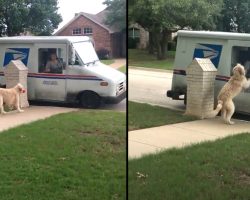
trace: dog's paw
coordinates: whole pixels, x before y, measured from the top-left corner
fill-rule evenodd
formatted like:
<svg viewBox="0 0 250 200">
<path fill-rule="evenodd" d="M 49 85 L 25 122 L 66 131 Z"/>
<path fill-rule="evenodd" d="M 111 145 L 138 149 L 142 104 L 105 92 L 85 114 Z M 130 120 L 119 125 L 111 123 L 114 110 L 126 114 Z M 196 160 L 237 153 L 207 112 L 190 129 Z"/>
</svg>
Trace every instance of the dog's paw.
<svg viewBox="0 0 250 200">
<path fill-rule="evenodd" d="M 18 112 L 24 112 L 24 110 L 19 109 Z"/>
<path fill-rule="evenodd" d="M 232 121 L 226 121 L 226 123 L 230 125 L 234 125 L 236 123 Z"/>
</svg>

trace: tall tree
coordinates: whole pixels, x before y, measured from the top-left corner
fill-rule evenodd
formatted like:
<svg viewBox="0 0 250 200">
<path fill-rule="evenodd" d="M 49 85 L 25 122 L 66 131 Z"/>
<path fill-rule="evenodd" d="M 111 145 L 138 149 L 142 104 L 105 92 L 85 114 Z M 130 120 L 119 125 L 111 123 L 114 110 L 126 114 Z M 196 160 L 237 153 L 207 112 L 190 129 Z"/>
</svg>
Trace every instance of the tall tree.
<svg viewBox="0 0 250 200">
<path fill-rule="evenodd" d="M 61 15 L 57 13 L 58 9 L 57 4 L 57 0 L 0 0 L 0 36 L 4 35 L 11 36 L 18 35 L 26 30 L 28 30 L 36 35 L 52 35 L 53 30 L 57 28 L 62 19 Z"/>
<path fill-rule="evenodd" d="M 239 0 L 241 1 L 235 0 L 224 0 L 224 3 L 219 22 L 217 28 L 218 30 L 232 32 L 246 32 L 250 33 L 250 0 Z"/>
<path fill-rule="evenodd" d="M 107 5 L 107 7 L 108 11 L 109 11 L 107 16 L 106 23 L 108 25 L 117 27 L 119 30 L 123 30 L 126 29 L 126 0 L 105 0 L 103 4 Z"/>
<path fill-rule="evenodd" d="M 184 28 L 190 28 L 198 30 L 202 29 L 211 30 L 216 29 L 216 20 L 221 10 L 222 4 L 222 0 L 137 0 L 132 7 L 131 16 L 133 20 L 149 31 L 151 37 L 151 41 L 155 41 L 154 42 L 156 46 L 157 54 L 158 59 L 165 59 L 167 52 L 167 43 L 171 33 Z"/>
</svg>

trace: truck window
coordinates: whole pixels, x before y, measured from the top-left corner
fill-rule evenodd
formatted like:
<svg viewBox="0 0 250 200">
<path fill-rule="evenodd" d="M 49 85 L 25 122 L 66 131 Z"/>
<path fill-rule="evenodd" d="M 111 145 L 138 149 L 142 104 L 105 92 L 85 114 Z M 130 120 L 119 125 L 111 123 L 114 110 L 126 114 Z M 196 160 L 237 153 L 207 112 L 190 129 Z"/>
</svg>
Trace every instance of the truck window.
<svg viewBox="0 0 250 200">
<path fill-rule="evenodd" d="M 242 64 L 245 67 L 246 71 L 246 77 L 249 78 L 250 78 L 250 47 L 237 46 L 233 46 L 232 49 L 232 54 L 231 59 L 232 57 L 231 64 L 231 76 L 232 74 L 232 68 L 238 63 Z"/>
<path fill-rule="evenodd" d="M 59 48 L 40 48 L 38 51 L 38 55 L 39 73 L 62 73 L 64 68 L 65 68 L 65 63 L 62 56 L 63 55 L 62 53 L 63 49 Z"/>
</svg>

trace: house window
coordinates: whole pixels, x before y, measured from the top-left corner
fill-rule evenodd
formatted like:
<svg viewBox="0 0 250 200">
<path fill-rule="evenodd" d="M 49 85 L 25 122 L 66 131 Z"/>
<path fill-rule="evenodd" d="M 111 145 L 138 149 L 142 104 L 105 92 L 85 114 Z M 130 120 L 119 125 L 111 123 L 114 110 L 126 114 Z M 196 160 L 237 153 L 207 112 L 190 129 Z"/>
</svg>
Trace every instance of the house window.
<svg viewBox="0 0 250 200">
<path fill-rule="evenodd" d="M 72 32 L 72 35 L 81 35 L 81 28 L 74 28 Z"/>
<path fill-rule="evenodd" d="M 90 27 L 85 27 L 84 30 L 84 35 L 89 35 L 93 34 L 92 28 Z"/>
<path fill-rule="evenodd" d="M 136 28 L 130 28 L 129 31 L 129 37 L 134 39 L 135 38 L 140 38 L 140 30 Z"/>
</svg>

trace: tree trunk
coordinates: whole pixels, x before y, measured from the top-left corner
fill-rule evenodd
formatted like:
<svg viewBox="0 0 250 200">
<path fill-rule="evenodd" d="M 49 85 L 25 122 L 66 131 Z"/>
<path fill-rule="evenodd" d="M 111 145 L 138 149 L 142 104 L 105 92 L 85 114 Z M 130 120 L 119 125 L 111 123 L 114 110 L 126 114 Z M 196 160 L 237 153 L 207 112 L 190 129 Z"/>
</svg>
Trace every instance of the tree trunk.
<svg viewBox="0 0 250 200">
<path fill-rule="evenodd" d="M 160 36 L 162 35 L 160 33 L 156 33 L 154 34 L 155 38 L 154 36 L 154 40 L 156 47 L 157 55 L 157 59 L 160 60 L 162 56 L 161 41 Z"/>
<path fill-rule="evenodd" d="M 155 47 L 154 42 L 154 37 L 153 32 L 149 32 L 149 37 L 148 52 L 150 54 L 154 54 L 154 47 L 155 49 L 154 45 Z"/>
<path fill-rule="evenodd" d="M 161 43 L 160 41 L 161 47 L 161 54 L 162 54 L 160 58 L 162 60 L 167 58 L 168 46 L 168 39 L 171 33 L 172 32 L 170 32 L 167 30 L 163 30 L 162 32 Z"/>
</svg>

